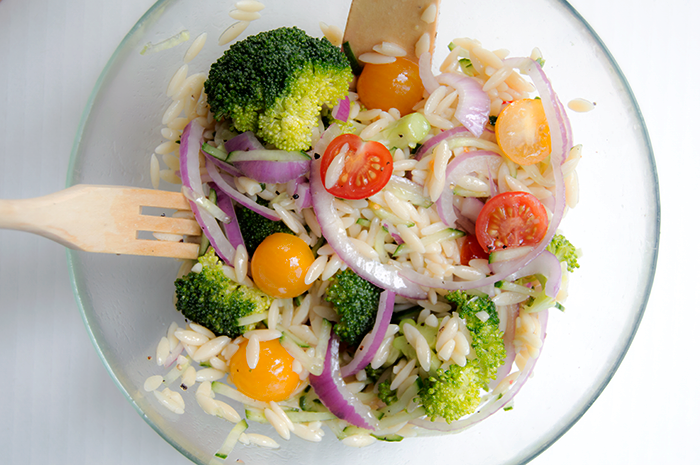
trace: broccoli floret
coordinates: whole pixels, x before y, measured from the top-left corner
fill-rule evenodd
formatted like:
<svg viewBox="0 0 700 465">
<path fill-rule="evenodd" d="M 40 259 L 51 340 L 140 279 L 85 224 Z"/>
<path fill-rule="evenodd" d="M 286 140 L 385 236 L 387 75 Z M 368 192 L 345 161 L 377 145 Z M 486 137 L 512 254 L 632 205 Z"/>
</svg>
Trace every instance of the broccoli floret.
<svg viewBox="0 0 700 465">
<path fill-rule="evenodd" d="M 262 139 L 280 149 L 291 151 L 308 149 L 311 144 L 312 127 L 317 126 L 318 117 L 323 105 L 333 106 L 348 93 L 349 84 L 353 77 L 348 60 L 339 48 L 334 46 L 326 39 L 312 38 L 296 27 L 286 27 L 260 33 L 235 43 L 212 65 L 204 87 L 211 110 L 217 119 L 230 118 L 238 131 L 253 131 Z"/>
<path fill-rule="evenodd" d="M 506 353 L 503 334 L 499 329 L 500 322 L 494 303 L 486 296 L 474 296 L 458 290 L 445 295 L 446 300 L 455 304 L 457 312 L 464 320 L 472 340 L 471 344 L 475 357 L 467 360 L 465 367 L 453 364 L 445 370 L 439 369 L 435 375 L 423 380 L 419 395 L 428 416 L 433 420 L 438 417 L 444 418 L 447 422 L 451 422 L 475 411 L 481 402 L 481 390 L 488 390 L 488 383 L 496 377 L 497 370 L 505 361 Z"/>
<path fill-rule="evenodd" d="M 367 379 L 368 382 L 372 383 L 376 383 L 381 375 L 385 371 L 385 367 L 380 367 L 376 369 L 372 369 L 371 365 L 367 365 L 364 369 Z"/>
<path fill-rule="evenodd" d="M 578 259 L 578 253 L 575 247 L 561 234 L 555 234 L 547 248 L 547 250 L 555 255 L 560 262 L 565 262 L 569 272 L 573 272 L 577 268 L 579 268 Z"/>
<path fill-rule="evenodd" d="M 398 401 L 397 389 L 391 390 L 390 386 L 391 382 L 390 380 L 386 380 L 378 385 L 378 398 L 384 402 L 388 406 Z"/>
<path fill-rule="evenodd" d="M 176 295 L 176 308 L 188 319 L 209 329 L 218 335 L 225 335 L 234 338 L 253 328 L 254 325 L 242 326 L 238 325 L 238 319 L 249 315 L 261 313 L 267 310 L 273 299 L 257 289 L 238 284 L 226 277 L 223 271 L 223 264 L 215 254 L 214 249 L 210 248 L 208 252 L 198 259 L 202 267 L 200 272 L 191 272 L 175 281 Z"/>
<path fill-rule="evenodd" d="M 423 381 L 423 385 L 419 393 L 426 413 L 433 421 L 438 417 L 442 417 L 449 423 L 475 411 L 480 403 L 480 371 L 470 359 L 464 367 L 454 364 L 446 370 L 439 369 L 437 376 L 430 377 Z"/>
<path fill-rule="evenodd" d="M 455 291 L 446 295 L 446 299 L 456 305 L 460 317 L 464 319 L 466 327 L 470 331 L 472 339 L 471 345 L 475 353 L 482 379 L 482 386 L 486 388 L 490 380 L 495 379 L 498 368 L 504 363 L 506 352 L 503 337 L 503 332 L 499 330 L 500 321 L 494 302 L 487 296 L 473 296 L 460 291 Z"/>
<path fill-rule="evenodd" d="M 252 257 L 256 249 L 265 238 L 275 233 L 285 233 L 294 234 L 283 221 L 273 221 L 245 207 L 236 207 L 236 216 L 249 257 Z"/>
<path fill-rule="evenodd" d="M 330 280 L 330 284 L 326 291 L 326 300 L 332 303 L 335 310 L 340 317 L 340 321 L 335 325 L 334 330 L 341 340 L 352 346 L 358 345 L 366 333 L 370 331 L 373 326 L 378 310 L 379 297 L 382 290 L 378 287 L 360 277 L 350 269 L 346 269 L 335 274 Z"/>
</svg>

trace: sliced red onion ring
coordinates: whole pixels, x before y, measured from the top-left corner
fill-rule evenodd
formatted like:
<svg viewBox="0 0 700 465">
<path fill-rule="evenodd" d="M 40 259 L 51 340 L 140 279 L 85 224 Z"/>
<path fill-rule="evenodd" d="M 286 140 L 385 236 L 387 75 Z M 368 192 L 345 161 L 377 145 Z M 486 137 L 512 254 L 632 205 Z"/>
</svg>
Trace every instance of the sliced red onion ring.
<svg viewBox="0 0 700 465">
<path fill-rule="evenodd" d="M 281 217 L 273 210 L 263 206 L 254 201 L 238 191 L 234 186 L 232 177 L 224 173 L 220 173 L 210 159 L 207 159 L 206 167 L 208 174 L 216 185 L 228 196 L 241 205 L 273 221 L 279 221 Z"/>
<path fill-rule="evenodd" d="M 377 314 L 373 328 L 365 337 L 355 353 L 353 360 L 339 369 L 343 378 L 353 375 L 364 369 L 370 363 L 381 344 L 387 331 L 393 313 L 395 294 L 385 289 L 380 295 Z"/>
<path fill-rule="evenodd" d="M 310 187 L 308 182 L 302 182 L 297 185 L 297 189 L 293 195 L 299 196 L 295 200 L 295 204 L 300 210 L 306 208 L 310 208 L 312 205 L 311 198 Z"/>
<path fill-rule="evenodd" d="M 350 109 L 350 100 L 347 95 L 344 99 L 340 100 L 338 104 L 332 109 L 331 114 L 335 119 L 346 123 L 349 117 Z"/>
<path fill-rule="evenodd" d="M 302 209 L 311 207 L 311 200 L 310 189 L 308 181 L 303 175 L 293 180 L 287 182 L 286 189 L 287 194 L 294 199 L 296 207 L 301 210 Z"/>
<path fill-rule="evenodd" d="M 310 160 L 298 161 L 280 161 L 258 160 L 252 160 L 248 161 L 238 161 L 231 164 L 245 176 L 262 183 L 272 183 L 270 184 L 284 183 L 297 178 L 307 173 L 310 165 Z"/>
<path fill-rule="evenodd" d="M 217 197 L 217 205 L 231 218 L 230 222 L 223 225 L 224 231 L 228 240 L 235 249 L 240 245 L 244 245 L 244 242 L 240 228 L 235 212 L 231 198 L 227 195 L 216 185 L 211 187 L 215 190 Z"/>
<path fill-rule="evenodd" d="M 477 198 L 471 197 L 467 197 L 462 200 L 461 207 L 461 214 L 467 219 L 475 224 L 479 214 L 484 205 L 484 202 Z"/>
<path fill-rule="evenodd" d="M 310 185 L 312 197 L 312 204 L 324 237 L 328 243 L 338 255 L 353 271 L 364 279 L 383 289 L 388 289 L 399 295 L 418 300 L 427 299 L 427 292 L 418 285 L 400 276 L 397 269 L 389 265 L 385 265 L 378 261 L 367 258 L 358 251 L 349 239 L 336 210 L 333 205 L 333 196 L 327 192 L 322 182 L 320 172 L 320 158 L 312 161 L 310 173 Z"/>
<path fill-rule="evenodd" d="M 199 165 L 199 154 L 202 140 L 203 128 L 200 124 L 193 120 L 184 128 L 180 144 L 180 170 L 183 186 L 188 187 L 196 196 L 204 196 Z M 206 212 L 201 211 L 200 207 L 195 202 L 189 201 L 191 207 L 197 221 L 219 257 L 227 264 L 232 265 L 235 254 L 235 250 L 224 234 L 217 220 Z"/>
<path fill-rule="evenodd" d="M 403 239 L 400 235 L 395 225 L 392 224 L 387 222 L 388 223 L 383 223 L 382 225 L 389 233 L 394 240 L 398 245 L 405 243 Z"/>
<path fill-rule="evenodd" d="M 528 361 L 520 374 L 507 391 L 500 398 L 491 400 L 481 407 L 481 409 L 467 418 L 450 423 L 439 422 L 435 422 L 425 419 L 412 420 L 411 423 L 427 430 L 452 433 L 462 431 L 482 421 L 503 408 L 518 394 L 524 385 L 531 376 L 542 348 L 540 346 L 540 353 L 535 357 L 531 357 Z M 540 335 L 543 345 L 546 335 L 546 331 L 548 316 L 548 310 L 544 310 L 538 314 L 541 329 Z"/>
<path fill-rule="evenodd" d="M 419 76 L 421 80 L 426 91 L 431 94 L 440 86 L 435 76 L 432 71 L 432 55 L 428 52 L 424 52 L 419 58 Z"/>
<path fill-rule="evenodd" d="M 442 132 L 426 141 L 419 149 L 416 153 L 415 159 L 419 161 L 424 156 L 429 153 L 431 153 L 435 146 L 436 146 L 441 142 L 455 136 L 466 133 L 471 134 L 467 128 L 460 126 Z"/>
<path fill-rule="evenodd" d="M 227 152 L 230 152 L 242 150 L 244 151 L 249 150 L 255 150 L 264 149 L 264 147 L 252 132 L 248 131 L 236 136 L 232 138 L 225 142 L 224 147 Z"/>
<path fill-rule="evenodd" d="M 240 176 L 243 174 L 233 166 L 205 152 L 203 152 L 206 158 L 214 163 L 217 167 L 223 171 L 228 173 L 233 176 Z"/>
<path fill-rule="evenodd" d="M 508 280 L 515 280 L 524 277 L 539 274 L 545 276 L 547 280 L 545 287 L 545 294 L 549 297 L 555 298 L 559 291 L 562 277 L 561 264 L 554 254 L 545 249 L 540 255 L 508 277 Z M 496 271 L 508 262 L 492 263 L 491 268 Z"/>
<path fill-rule="evenodd" d="M 436 208 L 439 216 L 444 224 L 451 228 L 455 227 L 458 218 L 456 214 L 453 202 L 454 198 L 453 189 L 454 185 L 459 178 L 474 172 L 496 172 L 503 159 L 498 154 L 488 151 L 474 151 L 461 154 L 454 158 L 447 166 L 446 173 L 445 186 L 442 193 L 436 203 Z"/>
<path fill-rule="evenodd" d="M 506 325 L 503 338 L 506 351 L 506 357 L 503 364 L 498 368 L 496 378 L 488 386 L 493 389 L 511 372 L 512 366 L 516 356 L 514 345 L 515 332 L 516 328 L 516 322 L 519 312 L 519 305 L 516 304 L 505 306 L 505 312 Z"/>
<path fill-rule="evenodd" d="M 459 92 L 459 98 L 457 108 L 455 112 L 455 118 L 477 137 L 481 136 L 485 126 L 489 120 L 490 104 L 490 99 L 487 93 L 483 91 L 482 87 L 474 78 L 453 73 L 443 73 L 437 77 L 437 81 L 441 84 L 449 85 Z"/>
<path fill-rule="evenodd" d="M 563 176 L 561 166 L 571 148 L 570 137 L 567 133 L 567 119 L 562 107 L 558 103 L 557 97 L 541 68 L 535 61 L 528 58 L 514 58 L 512 63 L 507 64 L 514 68 L 518 67 L 532 78 L 541 98 L 550 130 L 551 144 L 551 152 L 550 156 L 552 172 L 555 182 L 554 204 L 548 230 L 543 239 L 532 251 L 520 259 L 507 262 L 495 274 L 479 280 L 458 282 L 454 281 L 446 281 L 422 275 L 410 269 L 403 269 L 398 273 L 403 277 L 421 286 L 447 289 L 452 290 L 466 290 L 491 285 L 512 275 L 532 261 L 543 252 L 552 239 L 562 219 L 566 203 Z"/>
<path fill-rule="evenodd" d="M 522 277 L 540 274 L 546 277 L 545 294 L 550 297 L 556 297 L 561 284 L 561 265 L 554 255 L 545 250 L 525 265 L 516 269 L 511 273 L 507 273 L 502 270 L 510 270 L 533 253 L 528 253 L 525 258 L 491 264 L 496 274 L 480 280 L 470 281 L 447 281 L 422 275 L 410 269 L 401 270 L 400 274 L 413 281 L 423 286 L 451 290 L 466 290 L 489 286 L 500 280 L 506 280 L 511 281 Z M 496 277 L 500 278 L 493 281 Z"/>
<path fill-rule="evenodd" d="M 348 390 L 341 376 L 339 364 L 339 341 L 336 335 L 332 334 L 327 354 L 325 358 L 323 372 L 317 376 L 310 373 L 309 381 L 322 403 L 337 417 L 355 426 L 370 430 L 376 430 L 378 426 L 378 421 L 369 407 L 364 404 L 352 393 Z"/>
</svg>

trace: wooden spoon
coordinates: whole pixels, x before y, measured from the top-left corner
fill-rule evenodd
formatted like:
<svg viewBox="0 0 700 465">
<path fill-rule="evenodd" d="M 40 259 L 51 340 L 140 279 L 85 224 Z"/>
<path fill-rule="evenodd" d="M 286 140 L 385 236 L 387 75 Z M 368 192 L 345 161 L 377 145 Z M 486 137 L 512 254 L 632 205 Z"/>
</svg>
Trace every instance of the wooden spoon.
<svg viewBox="0 0 700 465">
<path fill-rule="evenodd" d="M 359 57 L 363 54 L 372 52 L 374 47 L 384 42 L 388 42 L 401 46 L 406 52 L 405 57 L 417 62 L 419 58 L 416 53 L 416 44 L 425 34 L 429 42 L 428 50 L 432 55 L 437 31 L 437 17 L 440 0 L 353 0 L 346 24 L 345 33 L 343 42 L 349 43 L 355 56 Z"/>
</svg>

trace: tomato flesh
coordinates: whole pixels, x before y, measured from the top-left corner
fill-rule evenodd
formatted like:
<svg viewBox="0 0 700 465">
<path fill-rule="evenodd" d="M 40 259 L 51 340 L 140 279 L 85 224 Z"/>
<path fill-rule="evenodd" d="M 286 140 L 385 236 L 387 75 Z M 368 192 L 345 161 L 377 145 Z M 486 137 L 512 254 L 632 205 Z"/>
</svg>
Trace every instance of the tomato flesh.
<svg viewBox="0 0 700 465">
<path fill-rule="evenodd" d="M 377 108 L 386 111 L 392 108 L 396 108 L 403 115 L 410 113 L 412 109 L 423 97 L 424 87 L 420 78 L 418 65 L 414 62 L 405 58 L 399 57 L 393 62 L 385 64 L 365 64 L 357 83 L 357 91 L 361 102 L 369 109 Z"/>
<path fill-rule="evenodd" d="M 460 260 L 462 265 L 469 265 L 469 261 L 473 259 L 488 259 L 488 254 L 484 250 L 478 241 L 477 237 L 474 235 L 468 234 L 470 235 L 465 236 L 464 241 L 462 245 L 460 256 Z"/>
<path fill-rule="evenodd" d="M 273 401 L 278 402 L 285 400 L 291 396 L 297 388 L 300 382 L 299 375 L 293 371 L 292 366 L 294 359 L 282 346 L 278 340 L 261 341 L 258 362 L 255 368 L 251 369 L 248 364 L 246 356 L 246 351 L 248 340 L 244 339 L 230 361 L 230 372 L 229 379 L 239 391 L 251 398 L 265 402 Z"/>
<path fill-rule="evenodd" d="M 323 184 L 327 191 L 337 197 L 348 199 L 364 199 L 378 192 L 388 183 L 393 171 L 393 157 L 387 148 L 379 142 L 371 141 L 364 142 L 359 136 L 352 134 L 345 134 L 335 138 L 328 146 L 321 161 L 320 172 Z M 329 169 L 334 170 L 331 163 L 339 156 L 344 156 L 343 168 L 334 184 L 329 186 L 327 182 L 327 176 Z"/>
<path fill-rule="evenodd" d="M 490 252 L 513 247 L 528 246 L 533 246 L 539 243 L 545 236 L 548 226 L 548 216 L 545 208 L 534 195 L 524 192 L 505 192 L 492 197 L 483 207 L 476 221 L 476 236 L 483 250 Z"/>
<path fill-rule="evenodd" d="M 541 99 L 522 99 L 514 101 L 506 106 L 496 120 L 495 132 L 498 144 L 506 156 L 513 161 L 521 165 L 532 165 L 545 159 L 551 152 L 551 140 L 549 128 Z"/>
</svg>

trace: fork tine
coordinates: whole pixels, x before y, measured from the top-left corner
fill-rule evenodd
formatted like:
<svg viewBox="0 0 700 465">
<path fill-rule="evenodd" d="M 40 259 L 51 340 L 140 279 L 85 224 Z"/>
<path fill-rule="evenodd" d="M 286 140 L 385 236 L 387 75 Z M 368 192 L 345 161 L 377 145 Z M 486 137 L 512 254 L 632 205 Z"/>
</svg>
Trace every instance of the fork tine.
<svg viewBox="0 0 700 465">
<path fill-rule="evenodd" d="M 137 239 L 123 242 L 120 253 L 130 255 L 141 255 L 176 258 L 183 259 L 197 259 L 199 252 L 199 244 L 178 242 L 150 240 Z"/>
<path fill-rule="evenodd" d="M 153 207 L 169 209 L 184 210 L 192 210 L 188 200 L 179 192 L 162 191 L 150 189 L 145 189 L 131 188 L 123 190 L 126 195 L 123 198 L 127 205 L 132 205 L 136 204 L 142 207 Z"/>
<path fill-rule="evenodd" d="M 195 220 L 180 218 L 139 215 L 134 221 L 133 225 L 137 231 L 164 232 L 174 234 L 181 234 L 191 236 L 201 236 L 201 228 Z"/>
</svg>

